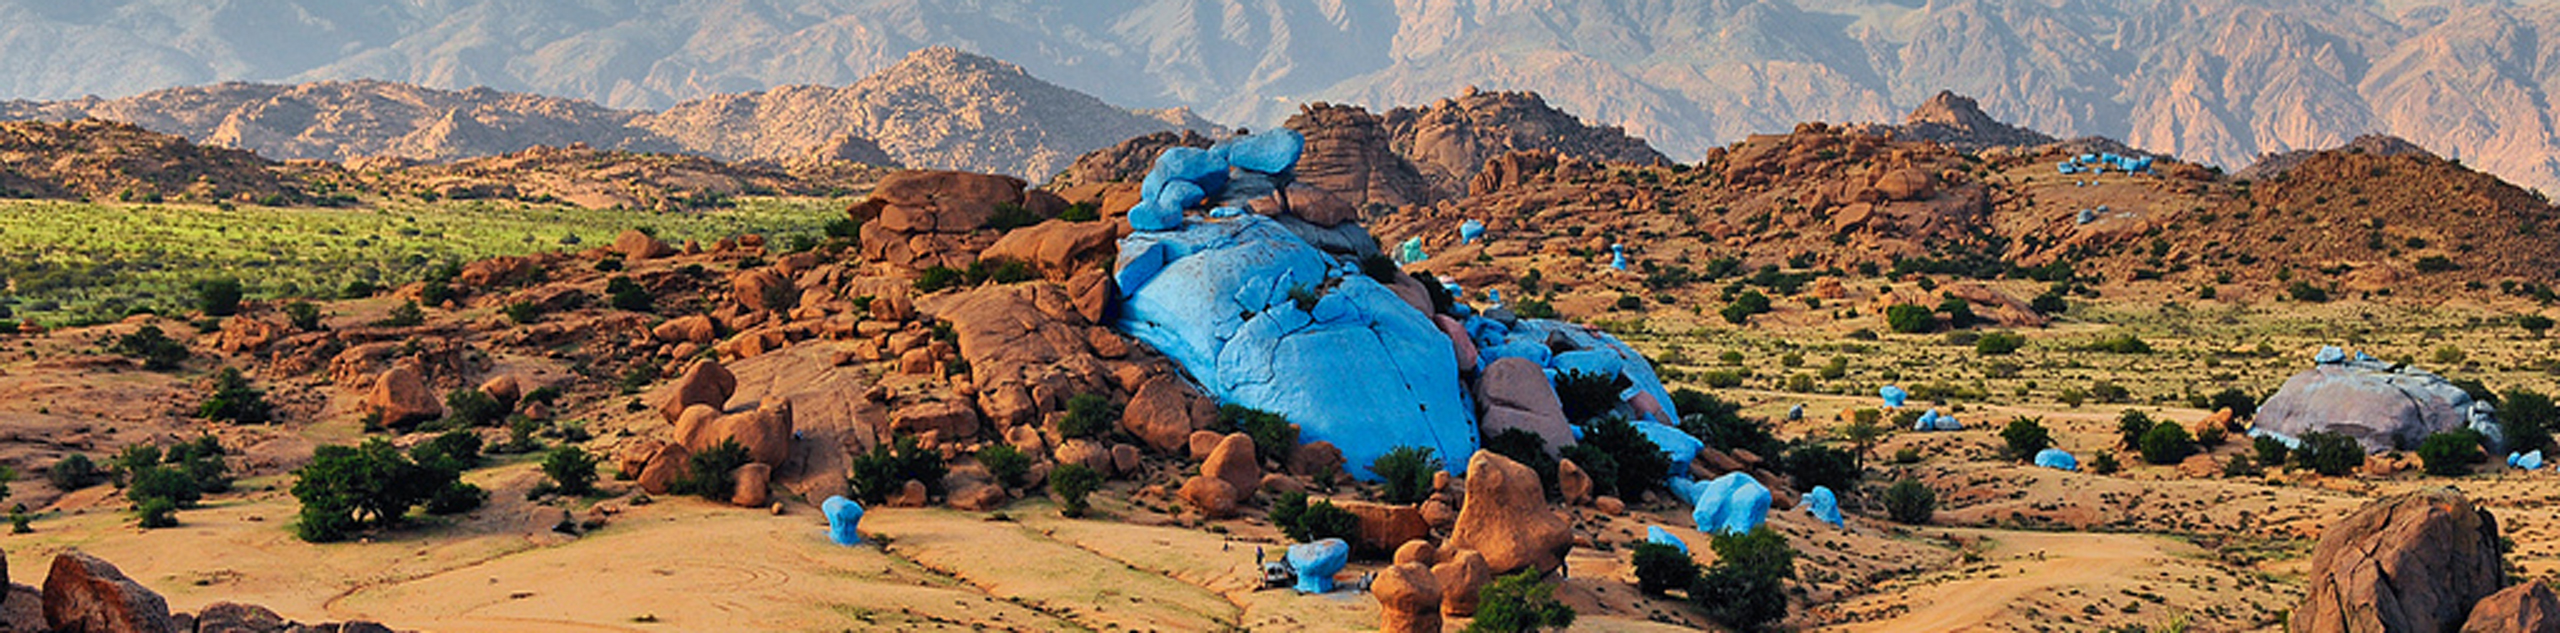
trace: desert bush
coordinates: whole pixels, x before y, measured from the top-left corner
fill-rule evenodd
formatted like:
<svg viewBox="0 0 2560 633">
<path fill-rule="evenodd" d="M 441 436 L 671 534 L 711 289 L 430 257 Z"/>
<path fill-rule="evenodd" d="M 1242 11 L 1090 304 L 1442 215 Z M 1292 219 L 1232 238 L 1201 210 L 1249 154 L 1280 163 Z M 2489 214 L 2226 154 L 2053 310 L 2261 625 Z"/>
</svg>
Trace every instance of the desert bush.
<svg viewBox="0 0 2560 633">
<path fill-rule="evenodd" d="M 2538 392 L 2524 389 L 2512 389 L 2504 392 L 2499 406 L 2498 417 L 2509 445 L 2513 450 L 2524 452 L 2548 448 L 2552 443 L 2551 430 L 2555 424 L 2560 424 L 2560 406 L 2556 406 L 2551 398 Z"/>
<path fill-rule="evenodd" d="M 1285 493 L 1274 505 L 1271 515 L 1274 525 L 1282 530 L 1286 536 L 1297 542 L 1307 543 L 1330 538 L 1352 539 L 1358 532 L 1358 517 L 1324 499 L 1310 500 L 1304 493 Z"/>
<path fill-rule="evenodd" d="M 993 443 L 975 452 L 975 458 L 997 481 L 1002 486 L 1008 488 L 1018 488 L 1025 484 L 1032 459 L 1013 445 L 1005 443 Z"/>
<path fill-rule="evenodd" d="M 2208 407 L 2212 409 L 2231 409 L 2236 419 L 2249 419 L 2254 417 L 2258 406 L 2258 399 L 2236 388 L 2226 388 L 2208 397 Z"/>
<path fill-rule="evenodd" d="M 1298 431 L 1280 414 L 1252 409 L 1241 405 L 1227 404 L 1219 408 L 1220 426 L 1246 434 L 1254 440 L 1258 459 L 1267 463 L 1286 464 L 1298 446 Z"/>
<path fill-rule="evenodd" d="M 428 441 L 412 447 L 409 452 L 410 457 L 419 464 L 458 472 L 479 466 L 482 462 L 482 441 L 476 432 L 468 430 L 453 430 L 442 433 Z"/>
<path fill-rule="evenodd" d="M 448 425 L 461 428 L 471 428 L 493 426 L 507 417 L 512 407 L 492 396 L 475 388 L 466 387 L 449 392 L 445 400 Z"/>
<path fill-rule="evenodd" d="M 56 489 L 66 492 L 86 488 L 104 481 L 105 475 L 91 458 L 84 454 L 74 453 L 62 458 L 49 467 L 46 474 L 48 479 Z"/>
<path fill-rule="evenodd" d="M 1108 398 L 1097 394 L 1085 393 L 1070 397 L 1066 404 L 1066 415 L 1058 423 L 1060 436 L 1072 439 L 1090 439 L 1107 435 L 1114 421 L 1119 417 Z"/>
<path fill-rule="evenodd" d="M 305 331 L 318 331 L 323 329 L 321 321 L 323 315 L 317 305 L 307 301 L 297 300 L 284 305 L 282 309 L 287 316 L 291 326 L 298 330 Z"/>
<path fill-rule="evenodd" d="M 1625 419 L 1614 416 L 1604 416 L 1583 427 L 1583 437 L 1575 446 L 1586 448 L 1582 452 L 1599 467 L 1583 463 L 1583 457 L 1576 460 L 1594 480 L 1596 493 L 1632 498 L 1644 492 L 1660 488 L 1671 474 L 1672 463 L 1659 446 Z"/>
<path fill-rule="evenodd" d="M 2292 459 L 2299 467 L 2309 469 L 2326 476 L 2345 476 L 2362 466 L 2366 456 L 2363 446 L 2345 434 L 2323 431 L 2304 433 L 2300 440 L 2300 445 L 2294 449 Z"/>
<path fill-rule="evenodd" d="M 2257 476 L 2262 474 L 2262 468 L 2247 454 L 2237 454 L 2230 457 L 2223 465 L 2223 476 L 2232 478 Z"/>
<path fill-rule="evenodd" d="M 2252 439 L 2252 447 L 2257 463 L 2265 467 L 2280 467 L 2285 464 L 2291 451 L 2290 447 L 2280 440 L 2267 436 L 2261 436 Z"/>
<path fill-rule="evenodd" d="M 1979 320 L 1976 314 L 1972 311 L 1970 303 L 1960 298 L 1948 297 L 1938 306 L 1937 311 L 1946 314 L 1949 327 L 1956 329 L 1963 329 L 1972 327 Z"/>
<path fill-rule="evenodd" d="M 2053 442 L 2048 430 L 2041 425 L 2041 418 L 2020 416 L 2014 419 L 2003 429 L 2000 435 L 2004 442 L 2006 454 L 2010 459 L 2019 460 L 2031 459 L 2039 452 L 2052 446 Z"/>
<path fill-rule="evenodd" d="M 868 454 L 855 457 L 851 466 L 850 484 L 859 499 L 866 505 L 875 505 L 886 501 L 890 495 L 899 492 L 908 480 L 920 481 L 929 487 L 936 486 L 948 471 L 938 452 L 922 448 L 914 437 L 899 437 L 895 441 L 878 445 Z"/>
<path fill-rule="evenodd" d="M 1911 525 L 1926 525 L 1932 518 L 1937 505 L 1936 492 L 1915 480 L 1903 479 L 1887 487 L 1881 494 L 1881 500 L 1891 518 L 1898 522 Z"/>
<path fill-rule="evenodd" d="M 238 424 L 260 424 L 272 420 L 272 408 L 263 398 L 264 393 L 251 387 L 249 383 L 237 368 L 224 368 L 215 378 L 213 391 L 198 408 L 199 417 L 212 420 L 226 421 Z"/>
<path fill-rule="evenodd" d="M 1734 325 L 1745 325 L 1751 316 L 1770 312 L 1773 304 L 1768 296 L 1756 290 L 1744 290 L 1719 311 L 1722 318 Z"/>
<path fill-rule="evenodd" d="M 2195 453 L 2197 447 L 2186 429 L 2174 421 L 2162 421 L 2140 437 L 2138 449 L 2148 463 L 2160 465 L 2175 464 Z"/>
<path fill-rule="evenodd" d="M 155 325 L 143 325 L 134 332 L 116 338 L 109 351 L 141 362 L 145 370 L 162 371 L 178 368 L 191 356 L 191 352 L 181 343 L 166 336 L 165 332 Z"/>
<path fill-rule="evenodd" d="M 1849 451 L 1821 444 L 1809 443 L 1797 446 L 1786 452 L 1779 461 L 1781 468 L 1794 482 L 1799 490 L 1809 490 L 1815 486 L 1826 486 L 1836 491 L 1852 491 L 1863 475 L 1855 455 Z"/>
<path fill-rule="evenodd" d="M 1977 354 L 1986 355 L 2006 355 L 2014 353 L 2026 344 L 2026 339 L 2023 335 L 2011 332 L 1991 332 L 1984 334 L 1975 340 L 1974 345 Z"/>
<path fill-rule="evenodd" d="M 1927 333 L 1935 330 L 1937 326 L 1935 313 L 1925 307 L 1906 304 L 1896 304 L 1887 308 L 1886 315 L 1889 328 L 1896 333 L 1912 334 Z"/>
<path fill-rule="evenodd" d="M 2287 288 L 2287 294 L 2296 301 L 2308 303 L 2326 303 L 2330 298 L 2328 290 L 2303 280 L 2295 280 Z"/>
<path fill-rule="evenodd" d="M 1673 589 L 1686 589 L 1695 582 L 1700 572 L 1699 567 L 1687 553 L 1669 544 L 1646 542 L 1633 545 L 1631 562 L 1639 590 L 1645 594 L 1659 596 Z"/>
<path fill-rule="evenodd" d="M 726 439 L 720 443 L 690 456 L 686 475 L 671 486 L 673 492 L 699 496 L 706 499 L 724 502 L 734 496 L 736 485 L 735 471 L 752 461 L 748 450 L 734 439 Z"/>
<path fill-rule="evenodd" d="M 565 445 L 549 451 L 541 465 L 541 470 L 561 493 L 573 496 L 584 496 L 594 492 L 594 486 L 599 476 L 597 470 L 598 460 L 580 447 L 573 445 Z"/>
<path fill-rule="evenodd" d="M 1524 633 L 1546 629 L 1565 629 L 1573 624 L 1576 613 L 1553 597 L 1554 585 L 1543 582 L 1537 569 L 1526 569 L 1517 573 L 1499 577 L 1480 590 L 1478 610 L 1473 621 L 1465 630 L 1469 633 Z"/>
<path fill-rule="evenodd" d="M 1090 510 L 1088 495 L 1099 489 L 1102 479 L 1100 473 L 1082 463 L 1070 463 L 1058 466 L 1049 476 L 1049 490 L 1061 505 L 1061 513 L 1068 517 L 1081 517 Z"/>
<path fill-rule="evenodd" d="M 2553 328 L 2555 322 L 2552 318 L 2538 314 L 2528 314 L 2518 318 L 2517 325 L 2535 337 L 2540 338 L 2549 330 Z"/>
<path fill-rule="evenodd" d="M 146 529 L 159 529 L 179 526 L 175 513 L 178 507 L 169 499 L 155 497 L 136 504 L 135 511 L 139 519 L 139 527 Z"/>
<path fill-rule="evenodd" d="M 2133 334 L 2123 334 L 2100 339 L 2089 344 L 2085 349 L 2090 351 L 2121 354 L 2149 354 L 2154 351 L 2153 347 L 2144 340 Z"/>
<path fill-rule="evenodd" d="M 2121 445 L 2126 448 L 2138 448 L 2143 435 L 2154 429 L 2158 424 L 2140 410 L 2126 409 L 2120 414 L 2118 428 Z"/>
<path fill-rule="evenodd" d="M 2473 465 L 2485 460 L 2482 450 L 2484 438 L 2477 432 L 2466 428 L 2431 434 L 2422 441 L 2416 452 L 2423 462 L 2425 472 L 2434 476 L 2455 477 L 2469 474 Z"/>
<path fill-rule="evenodd" d="M 1621 375 L 1604 375 L 1575 371 L 1567 371 L 1558 376 L 1555 382 L 1555 389 L 1568 422 L 1580 423 L 1608 414 L 1616 408 L 1620 401 L 1617 396 L 1630 384 Z"/>
<path fill-rule="evenodd" d="M 530 301 L 516 301 L 503 306 L 502 311 L 510 322 L 520 325 L 527 325 L 539 322 L 543 315 L 540 305 Z"/>
<path fill-rule="evenodd" d="M 465 513 L 483 507 L 488 497 L 487 492 L 474 484 L 455 482 L 435 490 L 421 506 L 421 510 L 431 515 L 444 516 Z"/>
<path fill-rule="evenodd" d="M 608 280 L 606 290 L 608 297 L 608 305 L 616 309 L 634 312 L 653 312 L 655 298 L 648 290 L 626 276 L 615 276 Z"/>
<path fill-rule="evenodd" d="M 198 281 L 194 285 L 197 306 L 205 315 L 217 317 L 231 316 L 238 313 L 244 292 L 240 281 L 233 278 L 217 278 Z"/>
<path fill-rule="evenodd" d="M 1381 499 L 1390 504 L 1415 504 L 1427 499 L 1431 493 L 1434 476 L 1446 466 L 1434 453 L 1434 449 L 1427 447 L 1397 446 L 1372 462 L 1371 469 L 1381 480 Z"/>
<path fill-rule="evenodd" d="M 2113 474 L 2121 470 L 2121 465 L 2113 451 L 2099 451 L 2093 460 L 2091 468 L 2095 473 L 2103 475 Z"/>
<path fill-rule="evenodd" d="M 297 535 L 308 542 L 340 541 L 365 528 L 398 526 L 409 510 L 443 493 L 451 504 L 466 492 L 448 492 L 448 488 L 460 485 L 458 472 L 417 464 L 384 439 L 376 438 L 358 446 L 326 445 L 316 448 L 311 462 L 294 472 L 297 478 L 291 492 L 302 504 L 295 527 Z"/>
<path fill-rule="evenodd" d="M 1784 582 L 1795 576 L 1793 562 L 1796 555 L 1783 536 L 1765 525 L 1741 535 L 1715 535 L 1712 544 L 1719 560 L 1696 579 L 1691 588 L 1690 597 L 1711 619 L 1738 630 L 1761 632 L 1786 616 L 1787 604 Z"/>
<path fill-rule="evenodd" d="M 424 323 L 424 314 L 418 303 L 414 301 L 407 301 L 389 311 L 385 318 L 374 322 L 373 325 L 381 327 L 411 327 L 420 325 Z"/>
</svg>

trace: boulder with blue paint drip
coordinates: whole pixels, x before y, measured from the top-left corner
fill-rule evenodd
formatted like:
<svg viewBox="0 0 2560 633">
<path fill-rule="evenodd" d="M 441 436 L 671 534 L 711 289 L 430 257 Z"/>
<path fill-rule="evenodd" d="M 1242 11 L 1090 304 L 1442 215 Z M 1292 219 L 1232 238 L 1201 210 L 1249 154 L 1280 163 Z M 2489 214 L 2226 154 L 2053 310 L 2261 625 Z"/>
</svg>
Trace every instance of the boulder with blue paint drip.
<svg viewBox="0 0 2560 633">
<path fill-rule="evenodd" d="M 1347 563 L 1351 547 L 1344 540 L 1337 538 L 1328 538 L 1311 543 L 1293 545 L 1288 548 L 1285 555 L 1286 561 L 1296 575 L 1295 589 L 1300 592 L 1317 594 L 1328 593 L 1334 590 L 1333 575 L 1341 571 Z"/>
<path fill-rule="evenodd" d="M 1481 220 L 1470 219 L 1461 224 L 1459 232 L 1463 244 L 1470 244 L 1483 236 L 1486 230 L 1485 224 Z"/>
<path fill-rule="evenodd" d="M 1773 500 L 1771 491 L 1746 473 L 1735 472 L 1727 474 L 1697 487 L 1692 516 L 1697 530 L 1715 534 L 1740 534 L 1748 532 L 1764 523 Z"/>
<path fill-rule="evenodd" d="M 864 513 L 862 506 L 854 501 L 841 496 L 831 496 L 822 503 L 822 511 L 829 521 L 829 539 L 837 544 L 849 546 L 863 543 L 858 530 L 859 523 Z"/>
<path fill-rule="evenodd" d="M 1233 138 L 1218 144 L 1228 163 L 1237 168 L 1267 174 L 1277 174 L 1290 171 L 1299 159 L 1305 144 L 1305 138 L 1300 132 L 1286 128 L 1275 128 L 1261 133 Z"/>
<path fill-rule="evenodd" d="M 1691 552 L 1684 541 L 1661 526 L 1653 525 L 1647 527 L 1647 533 L 1646 542 L 1671 546 L 1678 550 L 1682 554 L 1686 555 Z"/>
<path fill-rule="evenodd" d="M 2034 455 L 2033 461 L 2037 466 L 2059 470 L 2076 472 L 2079 468 L 2077 457 L 2062 449 L 2056 448 L 2045 448 Z"/>
<path fill-rule="evenodd" d="M 2538 470 L 2544 465 L 2545 458 L 2541 450 L 2536 450 L 2527 453 L 2519 454 L 2511 453 L 2509 457 L 2509 466 L 2525 470 Z"/>
<path fill-rule="evenodd" d="M 1204 192 L 1221 190 L 1227 181 L 1229 164 L 1220 152 L 1187 147 L 1173 147 L 1159 155 L 1141 186 L 1141 198 L 1151 200 L 1160 199 L 1164 190 L 1174 182 L 1189 182 Z"/>
<path fill-rule="evenodd" d="M 1902 407 L 1910 394 L 1902 388 L 1889 384 L 1878 391 L 1885 407 L 1894 408 Z"/>
<path fill-rule="evenodd" d="M 1826 486 L 1816 486 L 1803 496 L 1802 503 L 1809 513 L 1821 521 L 1839 527 L 1845 527 L 1845 518 L 1840 510 L 1836 494 Z"/>
</svg>

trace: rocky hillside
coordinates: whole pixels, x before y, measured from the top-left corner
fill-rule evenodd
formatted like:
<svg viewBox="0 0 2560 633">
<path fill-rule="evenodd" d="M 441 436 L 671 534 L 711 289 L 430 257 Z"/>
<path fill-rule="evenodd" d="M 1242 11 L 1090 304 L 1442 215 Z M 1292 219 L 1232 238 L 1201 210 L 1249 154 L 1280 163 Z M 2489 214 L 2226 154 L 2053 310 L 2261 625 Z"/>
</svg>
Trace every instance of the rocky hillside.
<svg viewBox="0 0 2560 633">
<path fill-rule="evenodd" d="M 362 162 L 359 177 L 371 191 L 433 199 L 501 199 L 562 203 L 590 209 L 622 208 L 673 211 L 721 205 L 738 196 L 775 195 L 838 195 L 866 188 L 889 170 L 859 163 L 802 161 L 786 166 L 764 163 L 728 164 L 698 156 L 598 150 L 580 146 L 561 148 L 537 147 L 523 151 L 438 164 L 402 164 L 392 161 Z"/>
<path fill-rule="evenodd" d="M 299 203 L 313 200 L 307 193 L 311 185 L 282 166 L 245 151 L 196 145 L 183 138 L 152 132 L 130 124 L 89 119 L 65 123 L 0 122 L 0 198 L 71 198 L 147 202 L 161 201 Z"/>
<path fill-rule="evenodd" d="M 803 154 L 837 136 L 851 134 L 871 140 L 902 162 L 916 167 L 1012 173 L 1036 177 L 1057 173 L 1082 153 L 1134 136 L 1167 129 L 1208 129 L 1209 124 L 1184 112 L 1144 113 L 1127 110 L 1031 76 L 1019 66 L 949 48 L 931 48 L 914 53 L 888 69 L 847 87 L 800 85 L 744 94 L 720 95 L 680 104 L 666 111 L 641 117 L 635 124 L 671 140 L 690 151 L 734 160 L 783 158 Z"/>
<path fill-rule="evenodd" d="M 210 6 L 129 0 L 77 3 L 0 0 L 0 40 L 15 43 L 0 67 L 0 96 L 43 99 L 130 95 L 164 87 L 236 80 L 283 82 L 372 77 L 454 89 L 477 85 L 586 99 L 617 108 L 655 109 L 716 95 L 791 85 L 849 85 L 930 46 L 955 46 L 1018 63 L 1062 85 L 1135 107 L 1190 107 L 1219 122 L 1269 128 L 1310 99 L 1384 106 L 1422 103 L 1470 85 L 1536 92 L 1598 122 L 1621 126 L 1684 161 L 1753 133 L 1784 131 L 1799 121 L 1882 122 L 1946 89 L 1979 97 L 1994 116 L 2062 136 L 2109 136 L 2141 148 L 2235 169 L 2263 154 L 2334 146 L 2363 133 L 2391 133 L 2529 187 L 2560 187 L 2560 132 L 2552 124 L 2560 8 L 2546 3 L 2473 3 L 2432 0 L 2127 2 L 2101 3 L 1869 0 L 1655 3 L 1627 0 L 1482 5 L 1434 0 L 1379 7 L 1241 0 L 1214 12 L 1179 3 L 1136 3 L 1104 8 L 1015 0 L 958 5 L 920 0 L 838 2 L 679 0 L 614 11 L 513 0 L 461 0 L 358 11 L 317 0 Z"/>
<path fill-rule="evenodd" d="M 1669 160 L 1640 139 L 1630 137 L 1619 127 L 1590 125 L 1571 114 L 1550 106 L 1534 92 L 1486 92 L 1470 86 L 1454 99 L 1442 99 L 1424 107 L 1398 107 L 1386 111 L 1383 122 L 1395 152 L 1409 160 L 1441 191 L 1461 192 L 1490 158 L 1514 151 L 1548 151 L 1561 155 L 1603 162 L 1643 164 L 1663 163 Z"/>
</svg>

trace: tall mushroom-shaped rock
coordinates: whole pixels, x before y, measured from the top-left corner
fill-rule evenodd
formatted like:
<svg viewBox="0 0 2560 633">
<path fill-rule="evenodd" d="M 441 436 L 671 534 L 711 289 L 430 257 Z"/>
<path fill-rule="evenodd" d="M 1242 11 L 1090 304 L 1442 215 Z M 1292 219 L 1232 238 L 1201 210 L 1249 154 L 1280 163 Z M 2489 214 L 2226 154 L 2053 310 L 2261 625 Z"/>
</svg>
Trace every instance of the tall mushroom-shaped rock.
<svg viewBox="0 0 2560 633">
<path fill-rule="evenodd" d="M 2504 580 L 2495 519 L 2449 487 L 2411 492 L 2370 503 L 2324 533 L 2314 551 L 2306 599 L 2290 616 L 2288 630 L 2298 633 L 2333 631 L 2447 631 L 2463 624 L 2474 604 L 2499 590 Z"/>
<path fill-rule="evenodd" d="M 1453 547 L 1480 552 L 1496 576 L 1529 567 L 1548 573 L 1558 568 L 1574 541 L 1568 522 L 1548 507 L 1539 477 L 1532 469 L 1490 451 L 1478 451 L 1470 458 L 1465 485 L 1465 499 L 1448 542 Z"/>
</svg>

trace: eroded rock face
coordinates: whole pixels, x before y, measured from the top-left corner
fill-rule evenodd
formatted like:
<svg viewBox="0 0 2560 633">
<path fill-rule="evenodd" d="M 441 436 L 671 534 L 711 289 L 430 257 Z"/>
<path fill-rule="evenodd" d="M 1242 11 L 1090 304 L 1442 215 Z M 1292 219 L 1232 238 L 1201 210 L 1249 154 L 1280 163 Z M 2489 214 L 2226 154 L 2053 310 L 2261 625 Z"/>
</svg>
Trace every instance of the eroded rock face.
<svg viewBox="0 0 2560 633">
<path fill-rule="evenodd" d="M 168 606 L 162 597 L 129 578 L 113 565 L 82 552 L 72 551 L 55 556 L 43 589 L 43 612 L 52 630 L 68 633 L 175 633 Z"/>
<path fill-rule="evenodd" d="M 920 300 L 919 309 L 951 324 L 957 336 L 958 354 L 968 362 L 979 409 L 998 428 L 1039 423 L 1042 413 L 1060 409 L 1071 395 L 1110 392 L 1113 388 L 1112 374 L 1096 354 L 1083 326 L 1089 325 L 1065 291 L 1056 284 L 1036 283 L 984 287 L 957 294 L 937 294 Z"/>
<path fill-rule="evenodd" d="M 1079 157 L 1050 183 L 1051 188 L 1139 180 L 1148 172 L 1157 156 L 1173 146 L 1206 149 L 1212 146 L 1213 140 L 1191 129 L 1178 132 L 1161 131 L 1131 138 L 1109 147 L 1091 151 Z"/>
<path fill-rule="evenodd" d="M 1220 479 L 1238 492 L 1239 499 L 1250 498 L 1252 491 L 1259 489 L 1263 473 L 1256 454 L 1256 444 L 1251 437 L 1243 433 L 1232 433 L 1223 438 L 1202 462 L 1201 476 Z"/>
<path fill-rule="evenodd" d="M 1188 449 L 1191 435 L 1215 417 L 1215 403 L 1199 394 L 1185 382 L 1174 376 L 1160 375 L 1139 388 L 1124 409 L 1121 427 L 1157 451 L 1166 454 L 1181 455 Z"/>
<path fill-rule="evenodd" d="M 1058 204 L 1033 204 L 1023 191 L 1024 181 L 1013 177 L 950 171 L 902 171 L 883 178 L 866 201 L 851 209 L 855 217 L 865 219 L 859 237 L 861 254 L 867 259 L 919 271 L 936 266 L 960 269 L 976 261 L 976 253 L 991 244 L 995 236 L 981 233 L 1000 205 L 1018 206 L 1041 217 L 1054 216 L 1064 202 L 1043 193 L 1038 199 Z"/>
<path fill-rule="evenodd" d="M 1574 540 L 1569 524 L 1548 507 L 1538 475 L 1526 466 L 1490 451 L 1477 451 L 1470 460 L 1465 485 L 1465 499 L 1447 543 L 1452 547 L 1479 552 L 1496 576 L 1529 567 L 1550 573 L 1559 566 Z"/>
<path fill-rule="evenodd" d="M 1447 195 L 1436 191 L 1411 161 L 1395 153 L 1382 118 L 1356 106 L 1317 103 L 1305 106 L 1284 125 L 1305 135 L 1306 145 L 1296 170 L 1299 181 L 1342 196 L 1355 206 L 1380 205 L 1395 207 L 1432 201 Z"/>
<path fill-rule="evenodd" d="M 2473 607 L 2461 630 L 2462 633 L 2560 633 L 2560 599 L 2548 586 L 2538 582 L 2526 582 L 2500 591 L 2482 600 Z"/>
<path fill-rule="evenodd" d="M 1508 357 L 1493 360 L 1480 376 L 1476 393 L 1482 416 L 1481 428 L 1484 436 L 1489 438 L 1506 430 L 1519 429 L 1538 435 L 1544 441 L 1550 455 L 1576 443 L 1560 401 L 1542 366 L 1529 358 Z"/>
<path fill-rule="evenodd" d="M 2289 630 L 2298 633 L 2337 631 L 2444 631 L 2462 625 L 2475 603 L 2499 590 L 2505 579 L 2495 519 L 2449 487 L 2409 493 L 2372 502 L 2325 532 L 2314 550 L 2306 599 L 2289 618 Z"/>
<path fill-rule="evenodd" d="M 670 423 L 676 423 L 687 408 L 698 405 L 709 407 L 715 411 L 722 410 L 737 389 L 737 378 L 717 362 L 706 359 L 695 363 L 675 382 L 666 402 L 660 406 L 661 415 Z"/>
<path fill-rule="evenodd" d="M 1550 106 L 1535 92 L 1483 91 L 1470 88 L 1460 95 L 1419 108 L 1401 107 L 1387 111 L 1382 120 L 1396 152 L 1411 161 L 1439 192 L 1462 192 L 1488 160 L 1512 151 L 1543 151 L 1601 162 L 1653 164 L 1669 160 L 1640 139 L 1629 137 L 1622 128 L 1590 126 L 1571 114 Z"/>
<path fill-rule="evenodd" d="M 676 439 L 692 452 L 704 452 L 725 442 L 734 441 L 747 450 L 751 460 L 755 463 L 778 467 L 790 457 L 794 426 L 792 408 L 789 400 L 777 400 L 761 404 L 757 409 L 733 414 L 719 414 L 702 405 L 691 407 L 679 420 Z"/>
</svg>

